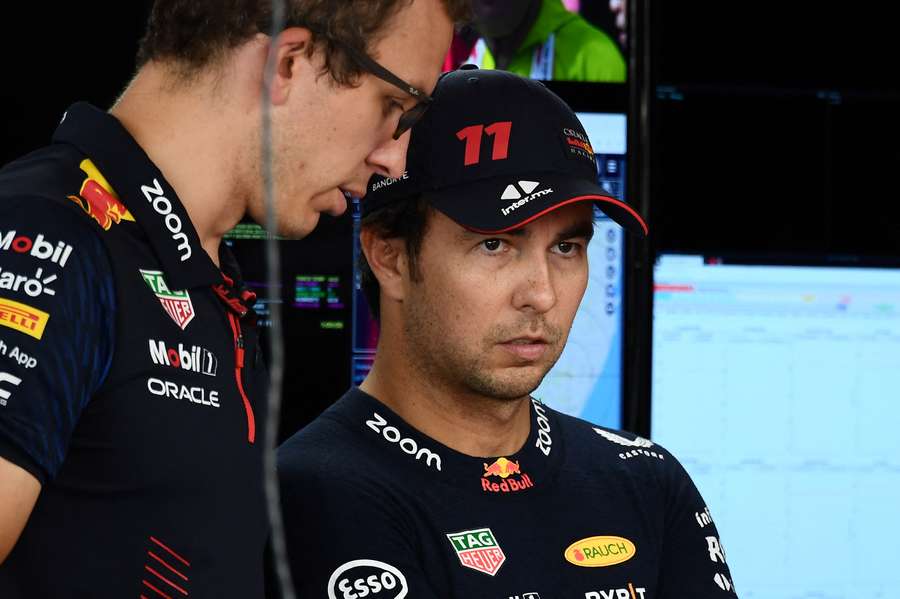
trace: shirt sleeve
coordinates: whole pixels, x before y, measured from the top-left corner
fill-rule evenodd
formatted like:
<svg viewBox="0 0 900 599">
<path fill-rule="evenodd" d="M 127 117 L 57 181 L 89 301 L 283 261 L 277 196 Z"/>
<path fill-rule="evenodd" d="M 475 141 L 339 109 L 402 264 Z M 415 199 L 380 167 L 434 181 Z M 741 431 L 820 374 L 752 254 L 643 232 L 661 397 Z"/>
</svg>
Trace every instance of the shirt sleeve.
<svg viewBox="0 0 900 599">
<path fill-rule="evenodd" d="M 710 512 L 694 483 L 683 467 L 670 453 L 666 452 L 670 470 L 668 474 L 665 526 L 660 571 L 660 599 L 681 599 L 685 597 L 696 599 L 732 599 L 737 596 L 721 539 Z"/>
<path fill-rule="evenodd" d="M 402 516 L 402 509 L 375 484 L 360 480 L 348 481 L 327 473 L 324 469 L 302 465 L 304 458 L 301 452 L 289 452 L 283 448 L 279 453 L 282 509 L 290 567 L 297 596 L 314 599 L 392 599 L 406 597 L 421 599 L 439 599 L 438 595 L 424 575 L 415 546 L 416 535 Z"/>
<path fill-rule="evenodd" d="M 81 222 L 78 215 L 51 201 L 38 198 L 22 198 L 0 202 L 0 382 L 0 456 L 28 471 L 43 484 L 55 477 L 65 457 L 72 433 L 91 396 L 102 383 L 111 364 L 113 347 L 114 289 L 112 269 L 106 249 L 89 222 Z"/>
</svg>

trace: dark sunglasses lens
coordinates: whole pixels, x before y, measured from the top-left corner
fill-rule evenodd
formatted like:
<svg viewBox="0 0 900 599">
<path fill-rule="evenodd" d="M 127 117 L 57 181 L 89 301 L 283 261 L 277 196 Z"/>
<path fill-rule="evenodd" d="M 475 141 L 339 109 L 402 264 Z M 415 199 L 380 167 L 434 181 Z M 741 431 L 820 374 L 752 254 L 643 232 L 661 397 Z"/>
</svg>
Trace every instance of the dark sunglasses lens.
<svg viewBox="0 0 900 599">
<path fill-rule="evenodd" d="M 427 110 L 429 105 L 429 102 L 419 102 L 417 105 L 402 114 L 399 120 L 397 128 L 393 136 L 393 139 L 398 139 L 416 123 L 420 120 Z"/>
</svg>

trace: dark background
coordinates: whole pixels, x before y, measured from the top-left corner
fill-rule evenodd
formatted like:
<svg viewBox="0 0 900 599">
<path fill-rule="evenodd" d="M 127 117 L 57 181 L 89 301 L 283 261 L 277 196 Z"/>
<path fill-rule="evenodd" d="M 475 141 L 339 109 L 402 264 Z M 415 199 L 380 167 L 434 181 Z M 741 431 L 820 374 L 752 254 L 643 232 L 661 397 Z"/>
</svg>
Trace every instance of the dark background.
<svg viewBox="0 0 900 599">
<path fill-rule="evenodd" d="M 856 6 L 806 2 L 777 3 L 655 2 L 650 32 L 653 76 L 649 84 L 657 90 L 651 121 L 654 245 L 658 249 L 758 249 L 877 254 L 896 254 L 895 233 L 900 222 L 894 174 L 900 172 L 900 71 L 893 62 L 897 56 L 895 22 L 889 3 L 864 3 Z M 107 108 L 132 76 L 134 55 L 150 5 L 149 0 L 124 3 L 32 3 L 4 9 L 0 49 L 4 76 L 0 91 L 3 136 L 0 140 L 0 164 L 46 143 L 67 105 L 81 98 Z M 606 2 L 585 3 L 584 12 L 604 16 Z"/>
<path fill-rule="evenodd" d="M 778 260 L 788 254 L 806 256 L 811 261 L 858 263 L 899 258 L 900 204 L 896 182 L 900 169 L 900 83 L 893 13 L 889 3 L 834 4 L 818 3 L 640 2 L 635 5 L 648 16 L 645 43 L 631 43 L 632 61 L 638 56 L 649 65 L 649 77 L 640 83 L 648 94 L 646 144 L 648 191 L 639 202 L 649 213 L 652 234 L 645 255 L 632 263 L 646 275 L 657 251 L 767 254 Z M 30 3 L 5 9 L 0 31 L 0 54 L 2 58 L 0 164 L 46 144 L 65 108 L 78 99 L 106 108 L 112 104 L 133 73 L 133 60 L 151 2 L 143 0 L 124 3 Z M 318 317 L 287 312 L 288 324 L 304 335 L 288 342 L 288 390 L 283 430 L 290 431 L 309 419 L 349 384 L 349 315 L 344 331 L 321 331 Z M 295 246 L 283 241 L 286 280 L 295 272 L 341 275 L 348 307 L 351 269 L 350 220 L 326 219 L 314 235 Z M 251 278 L 260 278 L 265 266 L 258 251 L 244 243 L 244 266 Z M 606 15 L 605 2 L 585 3 L 587 15 Z M 649 311 L 646 301 L 631 312 L 633 322 Z M 637 369 L 633 375 L 649 381 L 649 367 Z M 586 95 L 577 109 L 590 110 L 592 97 Z M 635 363 L 650 364 L 646 352 Z M 632 136 L 629 145 L 633 151 L 639 138 Z M 625 348 L 629 357 L 641 348 Z"/>
</svg>

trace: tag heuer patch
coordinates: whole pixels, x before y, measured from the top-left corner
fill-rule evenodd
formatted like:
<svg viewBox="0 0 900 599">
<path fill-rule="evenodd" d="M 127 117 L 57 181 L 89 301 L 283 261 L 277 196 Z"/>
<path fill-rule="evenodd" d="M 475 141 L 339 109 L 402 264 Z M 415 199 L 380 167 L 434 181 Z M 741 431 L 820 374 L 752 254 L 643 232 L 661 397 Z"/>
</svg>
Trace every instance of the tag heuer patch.
<svg viewBox="0 0 900 599">
<path fill-rule="evenodd" d="M 158 298 L 164 310 L 183 331 L 195 316 L 194 310 L 189 293 L 185 291 L 174 291 L 169 289 L 166 284 L 162 272 L 140 269 L 141 274 L 148 286 Z"/>
<path fill-rule="evenodd" d="M 494 576 L 505 561 L 505 556 L 490 528 L 482 528 L 454 533 L 450 533 L 446 535 L 463 566 L 474 569 L 489 575 Z"/>
</svg>

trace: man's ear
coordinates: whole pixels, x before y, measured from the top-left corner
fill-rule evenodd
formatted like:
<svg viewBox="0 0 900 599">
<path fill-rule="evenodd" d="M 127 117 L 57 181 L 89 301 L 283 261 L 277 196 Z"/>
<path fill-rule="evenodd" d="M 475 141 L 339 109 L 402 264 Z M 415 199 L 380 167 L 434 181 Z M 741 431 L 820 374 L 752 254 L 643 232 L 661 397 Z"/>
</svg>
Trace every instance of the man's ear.
<svg viewBox="0 0 900 599">
<path fill-rule="evenodd" d="M 363 227 L 360 232 L 360 244 L 370 268 L 379 283 L 383 297 L 397 301 L 403 301 L 407 291 L 409 279 L 409 264 L 404 240 L 397 238 L 387 238 L 380 236 L 372 227 Z"/>
<path fill-rule="evenodd" d="M 297 79 L 303 73 L 317 68 L 313 61 L 316 57 L 310 52 L 313 41 L 312 33 L 308 29 L 301 27 L 289 27 L 281 32 L 274 41 L 276 66 L 270 90 L 272 104 L 279 105 L 286 102 Z"/>
</svg>

